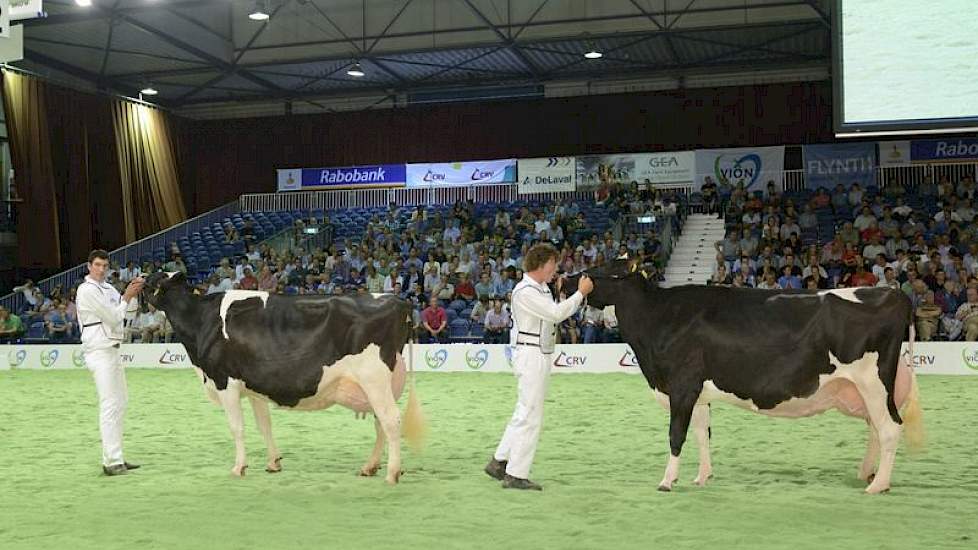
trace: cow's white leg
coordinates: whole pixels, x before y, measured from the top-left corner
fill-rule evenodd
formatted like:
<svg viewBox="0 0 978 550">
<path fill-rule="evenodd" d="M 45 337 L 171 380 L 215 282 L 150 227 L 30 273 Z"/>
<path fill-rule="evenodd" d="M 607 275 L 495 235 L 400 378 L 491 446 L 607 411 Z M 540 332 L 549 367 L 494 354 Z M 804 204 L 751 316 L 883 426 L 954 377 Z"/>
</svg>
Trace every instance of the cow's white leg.
<svg viewBox="0 0 978 550">
<path fill-rule="evenodd" d="M 699 452 L 699 467 L 697 476 L 692 483 L 703 486 L 712 475 L 712 470 L 710 452 L 710 406 L 706 404 L 694 406 L 692 418 L 692 425 L 697 441 Z"/>
<path fill-rule="evenodd" d="M 396 484 L 401 474 L 400 439 L 400 412 L 394 400 L 391 388 L 391 375 L 385 364 L 379 360 L 372 363 L 365 361 L 363 365 L 358 368 L 357 381 L 366 395 L 375 416 L 383 431 L 388 443 L 388 457 L 386 481 L 391 484 Z"/>
<path fill-rule="evenodd" d="M 249 395 L 249 398 L 258 427 L 265 441 L 268 455 L 268 461 L 266 467 L 266 471 L 270 473 L 276 473 L 281 471 L 281 455 L 275 443 L 272 431 L 269 408 L 267 402 L 260 398 Z"/>
<path fill-rule="evenodd" d="M 680 456 L 685 441 L 698 394 L 690 392 L 689 394 L 669 396 L 670 406 L 670 428 L 669 435 L 671 452 L 663 478 L 658 487 L 659 491 L 671 491 L 673 483 L 678 479 Z"/>
<path fill-rule="evenodd" d="M 879 441 L 877 432 L 872 423 L 867 420 L 869 436 L 868 441 L 867 450 L 859 470 L 859 479 L 870 483 L 875 473 L 880 451 Z"/>
<path fill-rule="evenodd" d="M 876 353 L 862 359 L 862 363 L 858 368 L 858 374 L 854 377 L 854 381 L 864 401 L 871 426 L 875 430 L 879 447 L 880 459 L 879 467 L 873 481 L 866 489 L 866 493 L 875 494 L 889 490 L 892 471 L 901 431 L 901 426 L 894 421 L 890 415 L 887 404 L 887 391 L 879 377 Z"/>
<path fill-rule="evenodd" d="M 247 467 L 243 431 L 243 420 L 240 387 L 236 381 L 229 380 L 226 390 L 218 390 L 218 395 L 226 415 L 230 431 L 234 439 L 235 447 L 235 464 L 232 470 L 232 474 L 239 477 L 243 476 Z"/>
<path fill-rule="evenodd" d="M 383 450 L 383 446 L 385 441 L 384 430 L 379 419 L 375 417 L 375 426 L 376 438 L 374 447 L 370 456 L 366 464 L 361 469 L 360 476 L 373 476 L 378 471 Z"/>
</svg>

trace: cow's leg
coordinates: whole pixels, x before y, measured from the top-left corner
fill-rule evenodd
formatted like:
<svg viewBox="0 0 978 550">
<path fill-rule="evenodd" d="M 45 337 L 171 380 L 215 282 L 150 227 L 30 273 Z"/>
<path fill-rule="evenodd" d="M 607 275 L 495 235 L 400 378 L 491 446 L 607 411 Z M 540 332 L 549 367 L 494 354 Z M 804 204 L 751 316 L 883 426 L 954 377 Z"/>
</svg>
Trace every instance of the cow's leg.
<svg viewBox="0 0 978 550">
<path fill-rule="evenodd" d="M 268 461 L 266 467 L 266 472 L 273 473 L 281 472 L 281 455 L 275 443 L 272 432 L 270 414 L 267 402 L 262 399 L 257 397 L 249 396 L 249 398 L 258 427 L 265 441 L 268 454 Z"/>
<path fill-rule="evenodd" d="M 366 464 L 360 469 L 360 476 L 371 476 L 375 475 L 379 468 L 380 460 L 382 456 L 383 446 L 385 441 L 384 430 L 379 418 L 375 417 L 375 426 L 376 438 L 374 447 L 370 456 Z"/>
<path fill-rule="evenodd" d="M 901 427 L 891 416 L 889 411 L 888 402 L 891 398 L 878 375 L 878 368 L 874 361 L 863 368 L 861 374 L 855 382 L 864 401 L 871 426 L 875 430 L 879 446 L 880 458 L 879 468 L 871 484 L 867 487 L 866 493 L 875 494 L 889 490 L 891 475 L 901 431 Z"/>
<path fill-rule="evenodd" d="M 388 443 L 388 457 L 386 481 L 391 484 L 396 484 L 401 474 L 400 441 L 400 412 L 395 403 L 391 389 L 391 379 L 389 371 L 383 363 L 379 363 L 379 367 L 366 367 L 371 371 L 383 369 L 381 373 L 365 373 L 357 379 L 366 395 L 375 416 L 383 431 Z"/>
<path fill-rule="evenodd" d="M 664 476 L 658 487 L 659 491 L 671 491 L 673 483 L 678 479 L 680 456 L 683 445 L 685 441 L 693 412 L 698 395 L 694 393 L 688 394 L 680 394 L 670 395 L 670 429 L 669 434 L 671 455 L 668 460 Z"/>
<path fill-rule="evenodd" d="M 709 404 L 699 404 L 694 407 L 692 415 L 692 425 L 697 441 L 699 452 L 699 465 L 698 474 L 692 483 L 704 486 L 709 478 L 712 477 L 712 470 L 710 454 L 710 408 Z"/>
<path fill-rule="evenodd" d="M 859 471 L 859 479 L 869 483 L 873 481 L 880 452 L 879 440 L 877 432 L 872 423 L 867 420 L 869 434 L 867 450 Z"/>
<path fill-rule="evenodd" d="M 232 470 L 232 474 L 239 477 L 243 476 L 247 467 L 243 431 L 243 420 L 240 387 L 236 382 L 229 380 L 226 390 L 218 390 L 218 395 L 226 415 L 230 431 L 234 439 L 235 447 L 235 464 Z"/>
</svg>

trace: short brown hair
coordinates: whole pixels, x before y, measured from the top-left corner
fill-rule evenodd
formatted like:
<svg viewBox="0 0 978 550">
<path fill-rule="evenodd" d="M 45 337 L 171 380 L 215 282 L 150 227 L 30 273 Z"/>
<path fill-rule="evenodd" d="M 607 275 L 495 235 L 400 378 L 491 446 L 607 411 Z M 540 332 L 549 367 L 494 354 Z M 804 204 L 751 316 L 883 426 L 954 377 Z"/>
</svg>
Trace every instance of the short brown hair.
<svg viewBox="0 0 978 550">
<path fill-rule="evenodd" d="M 108 252 L 102 249 L 96 249 L 91 251 L 88 257 L 88 263 L 90 264 L 96 259 L 102 259 L 107 261 L 109 260 L 109 256 Z"/>
<path fill-rule="evenodd" d="M 531 247 L 524 258 L 524 272 L 530 272 L 535 271 L 546 264 L 551 259 L 556 259 L 558 256 L 558 251 L 553 245 L 546 243 L 540 243 Z"/>
</svg>

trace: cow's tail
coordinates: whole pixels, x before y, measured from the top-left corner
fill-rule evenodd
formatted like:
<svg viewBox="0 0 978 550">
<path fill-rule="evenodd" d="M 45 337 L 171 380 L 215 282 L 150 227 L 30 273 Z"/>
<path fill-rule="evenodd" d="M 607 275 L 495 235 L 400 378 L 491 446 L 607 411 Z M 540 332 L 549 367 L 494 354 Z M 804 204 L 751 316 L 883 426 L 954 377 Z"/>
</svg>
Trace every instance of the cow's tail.
<svg viewBox="0 0 978 550">
<path fill-rule="evenodd" d="M 412 335 L 408 337 L 408 384 L 409 392 L 407 405 L 402 419 L 402 432 L 408 444 L 415 452 L 423 451 L 427 433 L 427 422 L 417 395 L 413 365 L 413 347 L 414 339 Z M 413 325 L 410 314 L 408 318 L 413 331 Z"/>
<path fill-rule="evenodd" d="M 921 452 L 925 446 L 925 433 L 923 423 L 923 411 L 920 404 L 919 388 L 913 362 L 913 348 L 915 337 L 915 328 L 912 322 L 909 329 L 909 336 L 907 365 L 910 371 L 911 381 L 911 387 L 902 412 L 904 436 L 908 449 L 912 452 Z"/>
</svg>

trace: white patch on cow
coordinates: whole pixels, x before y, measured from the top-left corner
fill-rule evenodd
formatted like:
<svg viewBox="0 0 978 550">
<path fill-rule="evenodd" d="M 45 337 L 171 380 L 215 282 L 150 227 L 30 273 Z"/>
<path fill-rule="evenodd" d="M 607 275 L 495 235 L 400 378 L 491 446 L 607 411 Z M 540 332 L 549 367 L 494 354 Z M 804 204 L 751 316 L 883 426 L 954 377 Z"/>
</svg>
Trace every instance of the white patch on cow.
<svg viewBox="0 0 978 550">
<path fill-rule="evenodd" d="M 384 296 L 391 295 L 393 294 L 389 293 L 371 293 L 371 295 L 374 299 L 378 299 Z"/>
<path fill-rule="evenodd" d="M 171 278 L 177 274 L 179 272 L 173 271 L 171 272 L 165 272 L 165 274 L 169 277 L 167 278 Z"/>
<path fill-rule="evenodd" d="M 382 385 L 391 391 L 391 372 L 380 356 L 380 348 L 374 344 L 369 344 L 361 353 L 343 357 L 333 364 L 322 366 L 323 374 L 318 385 L 316 393 L 312 396 L 301 399 L 294 407 L 286 407 L 298 410 L 314 410 L 323 409 L 335 404 L 339 404 L 359 412 L 368 412 L 372 410 L 366 393 L 360 384 L 373 384 Z"/>
<path fill-rule="evenodd" d="M 220 311 L 220 316 L 222 324 L 222 332 L 226 340 L 230 338 L 226 329 L 226 314 L 232 304 L 237 301 L 244 300 L 256 297 L 262 299 L 263 306 L 267 306 L 267 301 L 270 293 L 264 291 L 236 290 L 225 291 L 221 304 Z"/>
<path fill-rule="evenodd" d="M 830 363 L 837 368 L 832 374 L 819 375 L 818 388 L 812 395 L 805 397 L 795 397 L 782 402 L 770 409 L 761 409 L 750 399 L 742 399 L 731 393 L 719 389 L 711 379 L 704 382 L 697 404 L 704 404 L 716 401 L 723 402 L 768 416 L 793 418 L 812 416 L 833 409 L 838 409 L 845 414 L 862 417 L 865 413 L 856 386 L 858 381 L 867 380 L 867 377 L 878 377 L 878 364 L 879 354 L 875 352 L 867 352 L 861 357 L 851 363 L 844 363 L 828 351 Z"/>
<path fill-rule="evenodd" d="M 845 300 L 857 303 L 864 303 L 854 294 L 859 288 L 838 288 L 840 289 L 835 289 L 819 291 L 818 296 L 822 297 L 828 294 L 834 295 Z"/>
</svg>

